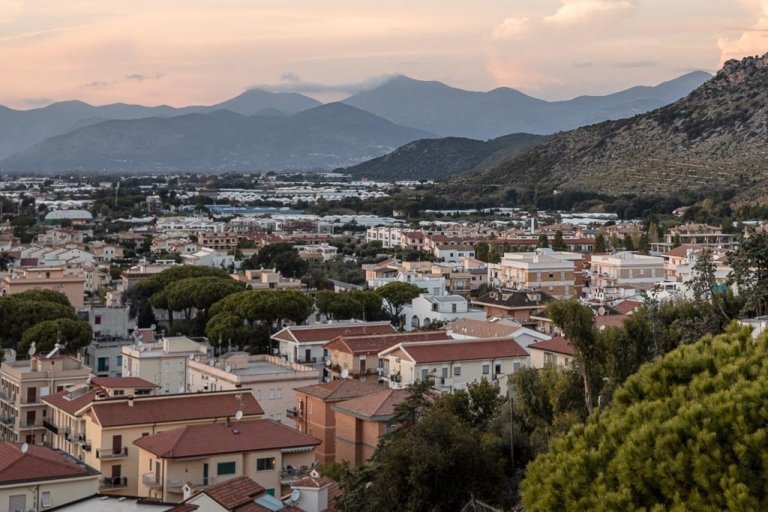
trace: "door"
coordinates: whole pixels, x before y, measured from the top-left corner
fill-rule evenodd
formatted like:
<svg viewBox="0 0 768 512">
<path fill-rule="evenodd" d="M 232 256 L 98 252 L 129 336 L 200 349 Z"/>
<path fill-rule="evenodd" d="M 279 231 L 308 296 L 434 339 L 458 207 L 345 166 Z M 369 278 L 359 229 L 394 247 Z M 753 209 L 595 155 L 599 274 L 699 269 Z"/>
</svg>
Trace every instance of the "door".
<svg viewBox="0 0 768 512">
<path fill-rule="evenodd" d="M 204 463 L 203 466 L 203 486 L 208 485 L 209 475 L 209 467 L 208 463 Z"/>
<path fill-rule="evenodd" d="M 112 450 L 113 454 L 120 454 L 122 451 L 122 436 L 120 435 L 114 435 L 113 438 L 112 446 Z"/>
<path fill-rule="evenodd" d="M 37 401 L 37 388 L 35 387 L 30 387 L 28 388 L 27 389 L 27 403 L 36 403 Z"/>
<path fill-rule="evenodd" d="M 365 359 L 361 359 L 360 362 L 360 373 L 363 374 L 366 372 L 366 361 Z"/>
<path fill-rule="evenodd" d="M 311 361 L 311 349 L 305 349 L 305 362 L 307 362 L 307 363 Z"/>
<path fill-rule="evenodd" d="M 32 410 L 33 411 L 27 411 L 26 416 L 26 425 L 29 426 L 35 425 L 36 419 L 36 411 Z"/>
</svg>

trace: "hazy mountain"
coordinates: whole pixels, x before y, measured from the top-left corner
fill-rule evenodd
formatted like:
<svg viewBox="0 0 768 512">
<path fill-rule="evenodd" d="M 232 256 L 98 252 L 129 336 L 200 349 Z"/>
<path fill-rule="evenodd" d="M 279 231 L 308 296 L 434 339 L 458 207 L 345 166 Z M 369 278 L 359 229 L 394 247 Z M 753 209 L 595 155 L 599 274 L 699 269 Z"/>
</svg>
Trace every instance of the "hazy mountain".
<svg viewBox="0 0 768 512">
<path fill-rule="evenodd" d="M 728 61 L 716 76 L 682 99 L 662 108 L 628 119 L 606 122 L 555 135 L 550 140 L 527 153 L 488 171 L 457 179 L 469 187 L 502 193 L 508 188 L 522 189 L 548 182 L 561 191 L 567 189 L 616 194 L 624 193 L 672 195 L 682 190 L 712 190 L 735 189 L 743 197 L 756 197 L 765 193 L 768 180 L 768 54 L 762 57 Z M 463 186 L 456 182 L 451 187 Z"/>
<path fill-rule="evenodd" d="M 136 119 L 150 117 L 167 117 L 193 113 L 208 113 L 220 110 L 229 110 L 247 116 L 266 110 L 274 110 L 288 115 L 321 105 L 318 101 L 296 93 L 273 93 L 255 89 L 246 91 L 234 98 L 212 106 L 195 106 L 176 108 L 165 105 L 153 107 L 117 103 L 103 106 L 94 106 L 78 101 L 58 102 L 42 108 L 22 111 L 0 106 L 0 159 L 27 148 L 52 136 L 61 134 L 110 119 Z"/>
<path fill-rule="evenodd" d="M 610 119 L 618 119 L 649 111 L 681 98 L 712 76 L 699 70 L 653 87 L 636 87 L 605 96 L 582 96 L 566 101 L 550 102 L 534 98 L 511 88 L 498 88 L 488 92 L 474 92 L 451 87 L 440 82 L 415 80 L 404 76 L 398 76 L 373 89 L 356 94 L 343 101 L 348 104 L 376 114 L 397 123 L 429 131 L 440 135 L 487 139 L 513 133 L 549 134 Z"/>
<path fill-rule="evenodd" d="M 450 137 L 438 139 L 424 139 L 409 143 L 388 154 L 343 170 L 341 171 L 363 178 L 382 180 L 401 180 L 416 179 L 443 180 L 457 174 L 487 169 L 526 152 L 547 140 L 547 136 L 526 134 L 513 134 L 488 141 L 480 141 L 466 138 Z"/>
<path fill-rule="evenodd" d="M 164 171 L 245 170 L 334 168 L 354 164 L 386 153 L 412 140 L 434 136 L 430 133 L 398 125 L 374 115 L 341 103 L 332 103 L 287 116 L 265 115 L 245 116 L 224 110 L 206 114 L 190 114 L 166 118 L 155 117 L 132 120 L 109 120 L 48 139 L 27 150 L 0 161 L 0 170 L 28 172 L 84 171 Z"/>
</svg>

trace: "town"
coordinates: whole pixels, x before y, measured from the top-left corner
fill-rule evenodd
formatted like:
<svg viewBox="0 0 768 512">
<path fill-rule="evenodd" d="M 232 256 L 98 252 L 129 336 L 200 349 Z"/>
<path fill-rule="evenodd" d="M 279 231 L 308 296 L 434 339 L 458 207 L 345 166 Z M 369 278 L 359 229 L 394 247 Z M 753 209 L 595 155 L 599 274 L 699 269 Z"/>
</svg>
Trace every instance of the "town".
<svg viewBox="0 0 768 512">
<path fill-rule="evenodd" d="M 446 496 L 428 495 L 413 510 L 430 503 L 457 510 L 470 501 L 461 490 L 485 489 L 482 499 L 501 507 L 515 501 L 509 485 L 552 438 L 610 403 L 617 388 L 641 365 L 708 334 L 719 334 L 736 318 L 756 338 L 766 326 L 766 276 L 760 272 L 768 228 L 756 221 L 723 227 L 689 221 L 683 207 L 662 219 L 621 219 L 617 215 L 507 208 L 440 210 L 396 208 L 380 214 L 354 212 L 344 201 L 397 197 L 431 182 L 358 182 L 336 173 L 313 176 L 268 174 L 216 177 L 175 176 L 6 178 L 0 188 L 0 333 L 4 353 L 0 374 L 1 496 L 13 509 L 115 510 L 128 500 L 136 510 L 299 510 L 308 511 L 373 509 L 377 500 L 392 496 L 399 477 L 395 461 L 402 443 L 425 443 L 440 430 L 418 431 L 447 422 L 476 440 L 459 443 L 444 439 L 462 462 L 477 467 Z M 481 435 L 495 446 L 493 454 L 477 442 Z"/>
</svg>

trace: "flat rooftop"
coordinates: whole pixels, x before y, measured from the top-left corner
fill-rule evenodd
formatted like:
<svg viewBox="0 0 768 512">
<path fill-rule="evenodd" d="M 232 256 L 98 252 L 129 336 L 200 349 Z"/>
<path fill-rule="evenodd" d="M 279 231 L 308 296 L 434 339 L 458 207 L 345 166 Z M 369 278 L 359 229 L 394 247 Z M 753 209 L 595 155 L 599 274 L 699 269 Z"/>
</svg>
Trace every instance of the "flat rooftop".
<svg viewBox="0 0 768 512">
<path fill-rule="evenodd" d="M 247 367 L 239 368 L 232 368 L 231 373 L 244 376 L 247 375 L 261 375 L 285 373 L 293 373 L 297 370 L 287 367 L 274 364 L 268 361 L 250 361 Z"/>
<path fill-rule="evenodd" d="M 146 503 L 134 498 L 130 498 L 106 496 L 93 496 L 93 497 L 68 505 L 57 508 L 57 510 L 68 512 L 90 512 L 102 510 L 112 512 L 158 512 L 165 511 L 174 506 L 173 504 L 150 503 Z"/>
</svg>

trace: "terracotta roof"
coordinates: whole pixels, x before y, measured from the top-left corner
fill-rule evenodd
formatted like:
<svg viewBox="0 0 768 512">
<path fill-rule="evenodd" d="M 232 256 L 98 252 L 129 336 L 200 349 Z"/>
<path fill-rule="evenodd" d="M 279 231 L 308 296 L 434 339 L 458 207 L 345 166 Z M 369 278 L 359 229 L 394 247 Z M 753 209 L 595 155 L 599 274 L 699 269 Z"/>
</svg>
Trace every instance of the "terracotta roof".
<svg viewBox="0 0 768 512">
<path fill-rule="evenodd" d="M 158 386 L 152 382 L 139 377 L 97 377 L 92 380 L 93 385 L 104 387 L 102 388 L 116 389 L 137 388 L 141 389 L 146 388 L 157 388 Z"/>
<path fill-rule="evenodd" d="M 304 447 L 319 445 L 320 440 L 274 421 L 265 419 L 236 422 L 232 422 L 229 426 L 224 423 L 189 425 L 184 427 L 137 439 L 134 444 L 160 457 L 173 459 L 229 453 Z"/>
<path fill-rule="evenodd" d="M 163 512 L 192 512 L 198 509 L 200 506 L 189 503 L 181 503 Z"/>
<path fill-rule="evenodd" d="M 341 380 L 336 380 L 325 383 L 302 387 L 294 389 L 296 392 L 322 399 L 327 402 L 335 402 L 363 396 L 378 392 L 382 389 L 380 386 L 352 379 L 345 379 Z"/>
<path fill-rule="evenodd" d="M 292 488 L 321 488 L 334 482 L 333 480 L 327 477 L 320 477 L 306 476 L 290 484 Z"/>
<path fill-rule="evenodd" d="M 201 492 L 204 493 L 223 507 L 228 510 L 232 510 L 247 503 L 252 502 L 255 496 L 264 492 L 264 487 L 257 483 L 247 476 L 239 476 L 208 487 Z"/>
<path fill-rule="evenodd" d="M 684 244 L 677 247 L 673 248 L 666 252 L 661 255 L 667 257 L 674 257 L 683 258 L 687 256 L 689 248 L 694 250 L 702 248 L 700 246 L 687 244 Z"/>
<path fill-rule="evenodd" d="M 332 351 L 333 350 L 354 354 L 376 354 L 399 343 L 404 342 L 445 340 L 450 338 L 445 331 L 421 331 L 418 332 L 362 336 L 338 336 L 322 346 Z"/>
<path fill-rule="evenodd" d="M 627 315 L 635 309 L 643 305 L 643 302 L 630 300 L 624 300 L 616 304 L 612 307 L 616 312 L 622 315 Z"/>
<path fill-rule="evenodd" d="M 574 349 L 568 340 L 565 337 L 559 336 L 551 339 L 535 343 L 528 346 L 529 349 L 534 349 L 549 352 L 553 352 L 570 356 L 574 356 Z"/>
<path fill-rule="evenodd" d="M 245 417 L 262 415 L 264 411 L 248 389 L 226 392 L 216 392 L 140 397 L 133 399 L 133 406 L 129 406 L 126 398 L 109 399 L 93 402 L 90 407 L 96 421 L 104 427 L 126 425 L 173 422 L 187 420 L 233 417 L 236 411 L 242 407 Z M 242 403 L 236 398 L 237 394 L 241 395 Z"/>
<path fill-rule="evenodd" d="M 350 413 L 356 416 L 362 416 L 377 421 L 384 421 L 390 418 L 394 413 L 395 406 L 403 401 L 407 398 L 409 391 L 402 389 L 398 390 L 388 389 L 373 394 L 340 402 L 334 405 L 333 409 L 338 412 L 346 413 Z"/>
<path fill-rule="evenodd" d="M 71 477 L 77 477 L 93 473 L 88 468 L 69 459 L 63 454 L 46 447 L 29 444 L 27 453 L 21 453 L 21 443 L 0 442 L 0 486 L 15 482 L 38 480 L 57 479 Z"/>
<path fill-rule="evenodd" d="M 66 397 L 70 395 L 71 390 L 65 390 L 42 397 L 42 401 L 73 416 L 84 407 L 94 401 L 97 390 L 96 389 L 92 389 L 84 393 L 71 400 Z"/>
<path fill-rule="evenodd" d="M 466 318 L 460 318 L 455 320 L 446 326 L 446 330 L 455 332 L 457 334 L 473 337 L 489 338 L 510 336 L 515 332 L 522 328 L 522 324 L 506 319 L 492 322 L 488 320 L 482 320 Z"/>
<path fill-rule="evenodd" d="M 357 336 L 383 334 L 390 334 L 396 332 L 394 327 L 388 322 L 370 322 L 366 323 L 356 323 L 323 325 L 303 326 L 289 326 L 276 333 L 271 337 L 277 340 L 302 343 L 315 343 L 326 342 L 339 336 Z"/>
<path fill-rule="evenodd" d="M 529 290 L 503 290 L 501 291 L 494 291 L 487 293 L 472 301 L 473 304 L 486 305 L 497 307 L 512 309 L 517 308 L 543 308 L 546 304 L 555 300 L 554 298 L 546 293 L 537 290 L 533 291 Z"/>
<path fill-rule="evenodd" d="M 528 353 L 512 338 L 493 338 L 489 339 L 456 340 L 447 342 L 425 343 L 405 343 L 400 345 L 407 354 L 417 363 L 423 363 L 504 358 L 527 357 Z"/>
<path fill-rule="evenodd" d="M 610 327 L 622 327 L 624 323 L 628 317 L 625 315 L 607 315 L 603 316 L 599 316 L 595 318 L 595 326 L 599 328 Z"/>
</svg>

